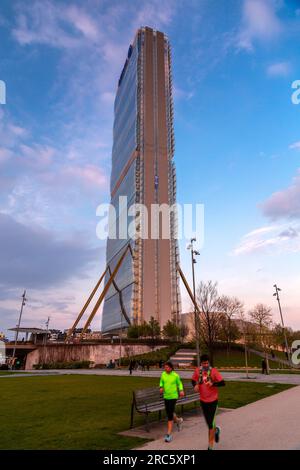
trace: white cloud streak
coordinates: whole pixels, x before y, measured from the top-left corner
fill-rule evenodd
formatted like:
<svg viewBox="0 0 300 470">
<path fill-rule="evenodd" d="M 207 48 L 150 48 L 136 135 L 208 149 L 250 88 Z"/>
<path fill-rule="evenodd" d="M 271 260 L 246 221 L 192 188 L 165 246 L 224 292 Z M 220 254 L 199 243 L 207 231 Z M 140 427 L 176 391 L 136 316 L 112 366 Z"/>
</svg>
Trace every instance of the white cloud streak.
<svg viewBox="0 0 300 470">
<path fill-rule="evenodd" d="M 235 256 L 243 255 L 247 255 L 259 253 L 272 254 L 282 252 L 300 252 L 300 226 L 293 226 L 286 224 L 279 226 L 270 226 L 257 229 L 243 236 L 241 241 L 231 254 Z"/>
<path fill-rule="evenodd" d="M 249 52 L 253 52 L 255 41 L 264 42 L 269 42 L 279 36 L 283 29 L 282 24 L 276 14 L 277 6 L 278 2 L 271 0 L 245 0 L 243 6 L 243 24 L 238 36 L 238 47 Z"/>
</svg>

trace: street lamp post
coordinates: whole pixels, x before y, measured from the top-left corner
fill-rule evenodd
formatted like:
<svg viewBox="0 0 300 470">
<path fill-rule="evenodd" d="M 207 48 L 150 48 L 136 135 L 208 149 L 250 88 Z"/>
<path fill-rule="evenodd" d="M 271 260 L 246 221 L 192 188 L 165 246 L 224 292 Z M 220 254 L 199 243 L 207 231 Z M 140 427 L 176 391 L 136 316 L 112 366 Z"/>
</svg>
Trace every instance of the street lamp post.
<svg viewBox="0 0 300 470">
<path fill-rule="evenodd" d="M 121 368 L 121 364 L 122 352 L 122 313 L 121 311 L 120 320 L 120 342 L 119 346 L 120 345 L 119 362 L 119 368 Z"/>
<path fill-rule="evenodd" d="M 46 323 L 45 322 L 46 326 L 46 334 L 44 334 L 44 338 L 43 345 L 44 343 L 43 352 L 43 362 L 46 363 L 46 354 L 47 340 L 49 327 L 50 317 L 48 317 Z"/>
<path fill-rule="evenodd" d="M 275 293 L 273 294 L 277 299 L 278 304 L 280 313 L 282 326 L 284 335 L 285 345 L 289 363 L 291 362 L 290 353 L 290 352 L 287 339 L 285 327 L 284 323 L 283 318 L 280 300 L 279 293 L 281 290 L 276 284 L 273 286 L 275 289 Z"/>
<path fill-rule="evenodd" d="M 196 262 L 195 255 L 199 257 L 200 253 L 194 249 L 193 243 L 196 242 L 196 238 L 192 238 L 187 248 L 191 250 L 192 275 L 193 281 L 193 291 L 194 301 L 196 301 L 196 292 L 195 279 L 195 275 L 194 264 L 196 264 Z M 197 365 L 199 368 L 200 364 L 200 355 L 199 336 L 199 323 L 200 319 L 197 317 L 197 313 L 195 305 L 194 307 L 194 319 L 195 325 L 196 343 Z"/>
<path fill-rule="evenodd" d="M 12 360 L 14 361 L 16 349 L 17 342 L 18 338 L 19 330 L 21 322 L 23 310 L 23 308 L 25 305 L 27 300 L 26 297 L 26 290 L 24 290 L 24 292 L 22 296 L 22 299 L 21 306 L 17 328 L 15 336 L 15 340 L 13 352 L 13 356 Z M 14 367 L 14 362 L 12 362 L 12 370 Z"/>
</svg>

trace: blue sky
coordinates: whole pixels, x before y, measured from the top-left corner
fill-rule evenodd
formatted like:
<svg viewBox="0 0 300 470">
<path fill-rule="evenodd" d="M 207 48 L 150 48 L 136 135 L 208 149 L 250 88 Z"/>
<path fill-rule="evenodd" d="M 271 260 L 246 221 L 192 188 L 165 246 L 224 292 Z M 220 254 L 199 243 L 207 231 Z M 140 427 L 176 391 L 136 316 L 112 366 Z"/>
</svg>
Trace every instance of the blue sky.
<svg viewBox="0 0 300 470">
<path fill-rule="evenodd" d="M 271 288 L 275 282 L 282 288 L 282 301 L 287 325 L 300 329 L 299 300 L 300 220 L 300 105 L 291 104 L 292 82 L 300 78 L 299 40 L 300 36 L 300 1 L 286 0 L 108 0 L 68 1 L 64 0 L 24 1 L 0 0 L 0 77 L 7 85 L 6 104 L 0 107 L 0 331 L 16 324 L 22 289 L 28 288 L 28 301 L 24 315 L 24 326 L 42 326 L 49 315 L 51 327 L 68 328 L 99 276 L 105 261 L 105 245 L 96 238 L 96 207 L 103 202 L 109 202 L 109 187 L 114 95 L 128 47 L 138 27 L 145 25 L 161 30 L 169 36 L 172 45 L 178 203 L 205 203 L 205 241 L 196 269 L 197 281 L 212 279 L 218 281 L 220 293 L 238 296 L 245 304 L 246 311 L 261 302 L 273 307 L 274 321 L 280 321 Z M 190 273 L 189 255 L 185 240 L 180 245 L 183 271 Z M 190 308 L 183 291 L 184 309 Z M 93 328 L 100 327 L 98 316 Z"/>
</svg>

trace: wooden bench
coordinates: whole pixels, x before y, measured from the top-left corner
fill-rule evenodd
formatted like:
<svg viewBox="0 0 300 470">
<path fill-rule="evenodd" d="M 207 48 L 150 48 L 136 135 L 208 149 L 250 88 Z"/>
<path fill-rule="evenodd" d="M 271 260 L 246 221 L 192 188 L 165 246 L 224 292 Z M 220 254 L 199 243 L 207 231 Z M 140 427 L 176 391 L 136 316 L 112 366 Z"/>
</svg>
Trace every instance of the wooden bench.
<svg viewBox="0 0 300 470">
<path fill-rule="evenodd" d="M 149 422 L 148 418 L 150 413 L 157 412 L 159 413 L 159 421 L 161 418 L 161 411 L 165 409 L 164 400 L 159 391 L 159 387 L 152 387 L 150 388 L 146 388 L 133 391 L 133 396 L 131 408 L 131 419 L 130 428 L 134 427 L 133 426 L 134 414 L 135 411 L 140 414 L 144 414 L 145 416 L 146 429 L 149 433 Z M 197 406 L 197 402 L 199 402 L 199 393 L 195 392 L 193 387 L 191 383 L 184 383 L 184 388 L 185 396 L 182 398 L 178 398 L 176 406 L 181 406 L 181 413 L 183 413 L 184 405 L 195 402 L 195 406 Z"/>
</svg>

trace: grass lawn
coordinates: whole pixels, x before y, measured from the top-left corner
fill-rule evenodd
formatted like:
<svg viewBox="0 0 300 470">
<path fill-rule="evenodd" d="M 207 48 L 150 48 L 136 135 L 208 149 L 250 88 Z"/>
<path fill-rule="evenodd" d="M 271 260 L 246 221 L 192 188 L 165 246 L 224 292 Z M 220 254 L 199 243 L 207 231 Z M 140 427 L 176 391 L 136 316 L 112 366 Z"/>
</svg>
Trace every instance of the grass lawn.
<svg viewBox="0 0 300 470">
<path fill-rule="evenodd" d="M 280 369 L 270 369 L 270 375 L 283 374 L 287 375 L 290 374 L 300 374 L 300 370 Z M 242 373 L 246 373 L 246 369 L 238 369 L 222 368 L 224 369 L 220 369 L 219 368 L 220 372 L 227 372 Z M 261 374 L 261 369 L 250 368 L 249 370 L 248 368 L 249 375 L 254 374 Z"/>
<path fill-rule="evenodd" d="M 245 355 L 243 351 L 235 350 L 233 349 L 227 354 L 226 350 L 216 350 L 214 354 L 214 363 L 218 368 L 235 367 L 245 367 Z M 252 353 L 248 352 L 248 367 L 256 367 L 261 369 L 262 358 Z M 269 361 L 269 364 L 272 369 L 272 367 L 277 368 L 279 363 L 273 361 Z M 280 353 L 281 352 L 276 352 L 276 356 L 281 359 L 285 358 L 284 354 Z"/>
<path fill-rule="evenodd" d="M 23 377 L 12 380 L 1 379 L 0 386 L 1 393 L 0 408 L 0 449 L 103 449 L 120 450 L 129 449 L 143 443 L 143 439 L 121 436 L 116 433 L 129 429 L 132 390 L 157 385 L 158 378 L 95 376 L 74 376 Z M 290 388 L 290 385 L 232 382 L 227 382 L 226 387 L 220 390 L 220 407 L 235 408 Z M 144 422 L 142 417 L 136 417 L 135 424 Z"/>
</svg>

